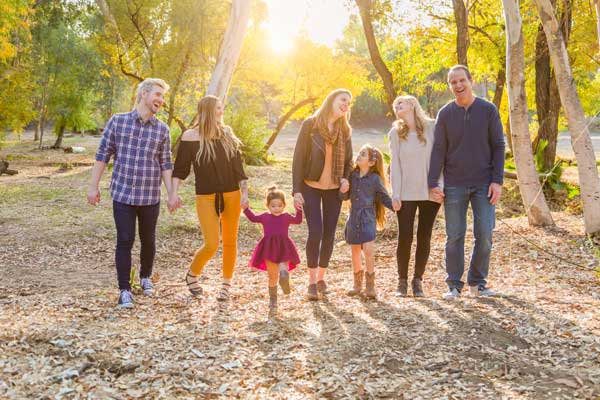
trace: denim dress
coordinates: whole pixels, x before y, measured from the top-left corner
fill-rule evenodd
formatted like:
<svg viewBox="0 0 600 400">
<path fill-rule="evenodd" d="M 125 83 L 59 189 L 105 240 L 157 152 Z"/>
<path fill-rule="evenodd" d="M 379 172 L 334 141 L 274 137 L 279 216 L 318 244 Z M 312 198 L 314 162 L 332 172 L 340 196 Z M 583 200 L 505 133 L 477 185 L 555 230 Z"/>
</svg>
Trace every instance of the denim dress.
<svg viewBox="0 0 600 400">
<path fill-rule="evenodd" d="M 361 178 L 359 171 L 353 171 L 350 177 L 350 189 L 346 194 L 342 195 L 342 200 L 350 199 L 351 203 L 350 213 L 346 223 L 345 232 L 345 237 L 346 243 L 353 245 L 365 243 L 375 240 L 376 235 L 376 212 L 375 208 L 376 200 L 381 201 L 385 207 L 393 211 L 392 201 L 379 175 L 372 173 L 368 173 Z"/>
</svg>

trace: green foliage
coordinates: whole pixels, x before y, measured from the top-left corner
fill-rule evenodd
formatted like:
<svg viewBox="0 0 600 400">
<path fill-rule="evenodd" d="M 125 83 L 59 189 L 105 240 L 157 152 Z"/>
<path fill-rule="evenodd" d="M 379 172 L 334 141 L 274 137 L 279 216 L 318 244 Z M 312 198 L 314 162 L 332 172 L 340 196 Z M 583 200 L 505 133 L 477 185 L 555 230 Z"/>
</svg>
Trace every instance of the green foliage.
<svg viewBox="0 0 600 400">
<path fill-rule="evenodd" d="M 172 149 L 173 147 L 179 138 L 182 134 L 181 128 L 179 126 L 175 126 L 170 129 L 170 138 Z"/>
<path fill-rule="evenodd" d="M 95 101 L 101 66 L 101 60 L 93 44 L 88 40 L 87 35 L 93 34 L 85 9 L 80 8 L 79 4 L 56 2 L 43 4 L 36 15 L 39 20 L 33 31 L 34 40 L 33 55 L 38 61 L 35 71 L 39 86 L 38 94 L 45 104 L 44 111 L 47 119 L 55 120 L 55 132 L 59 133 L 66 128 L 81 131 L 97 127 L 93 117 Z"/>
<path fill-rule="evenodd" d="M 516 166 L 514 158 L 512 154 L 513 153 L 507 153 L 506 156 L 505 160 L 504 169 L 510 171 L 516 171 Z"/>
<path fill-rule="evenodd" d="M 233 130 L 236 135 L 242 142 L 242 153 L 245 162 L 250 165 L 264 165 L 267 161 L 267 152 L 264 151 L 264 146 L 269 133 L 267 130 L 265 120 L 256 115 L 256 113 L 242 104 L 238 107 L 232 106 L 226 108 L 225 117 L 225 121 Z"/>
<path fill-rule="evenodd" d="M 31 1 L 25 0 L 12 0 L 4 3 L 0 7 L 0 94 L 0 130 L 12 130 L 18 132 L 22 131 L 25 125 L 35 117 L 33 109 L 33 88 L 31 72 L 31 66 L 28 62 L 31 20 L 30 15 L 33 11 Z M 0 135 L 1 143 L 4 135 Z"/>
<path fill-rule="evenodd" d="M 540 174 L 540 178 L 544 188 L 549 189 L 553 192 L 566 192 L 570 200 L 581 193 L 579 187 L 565 182 L 561 180 L 563 170 L 562 168 L 563 160 L 558 160 L 550 170 L 544 170 L 543 153 L 548 144 L 547 140 L 541 139 L 534 157 L 536 168 Z"/>
<path fill-rule="evenodd" d="M 136 277 L 136 272 L 135 268 L 131 268 L 130 277 L 130 286 L 132 290 L 137 290 L 141 289 L 141 287 L 139 283 L 140 282 L 135 279 Z"/>
</svg>

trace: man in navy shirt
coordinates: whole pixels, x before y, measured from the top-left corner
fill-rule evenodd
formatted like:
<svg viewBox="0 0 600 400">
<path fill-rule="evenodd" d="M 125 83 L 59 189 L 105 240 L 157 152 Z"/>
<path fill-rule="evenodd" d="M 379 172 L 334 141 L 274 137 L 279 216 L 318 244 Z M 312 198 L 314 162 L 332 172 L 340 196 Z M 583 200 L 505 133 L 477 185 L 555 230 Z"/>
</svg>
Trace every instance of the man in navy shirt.
<svg viewBox="0 0 600 400">
<path fill-rule="evenodd" d="M 445 248 L 448 292 L 444 294 L 444 299 L 454 299 L 460 296 L 464 283 L 462 279 L 464 271 L 464 245 L 467 209 L 470 203 L 473 211 L 473 229 L 475 239 L 467 279 L 471 294 L 477 296 L 489 296 L 495 294 L 486 286 L 492 243 L 492 234 L 495 223 L 495 206 L 499 200 L 502 192 L 505 144 L 502 125 L 498 111 L 493 104 L 474 95 L 472 89 L 473 81 L 468 68 L 462 65 L 456 65 L 449 70 L 448 83 L 456 99 L 440 109 L 436 120 L 434 146 L 432 152 L 428 180 L 429 189 L 438 200 L 444 198 L 447 240 Z M 444 189 L 438 187 L 438 178 L 443 169 L 444 176 Z"/>
<path fill-rule="evenodd" d="M 114 157 L 114 165 L 110 186 L 110 192 L 113 202 L 113 213 L 117 234 L 115 258 L 120 294 L 118 304 L 118 308 L 133 308 L 133 301 L 130 285 L 131 252 L 135 237 L 136 219 L 139 224 L 139 232 L 141 244 L 140 259 L 140 285 L 145 295 L 152 295 L 153 289 L 151 277 L 155 251 L 155 235 L 157 220 L 159 215 L 161 178 L 170 194 L 172 169 L 169 127 L 155 117 L 163 104 L 165 92 L 170 88 L 162 79 L 148 78 L 138 85 L 136 108 L 131 112 L 113 115 L 107 124 L 98 150 L 87 195 L 88 202 L 96 206 L 100 201 L 99 182 L 107 163 Z M 168 204 L 170 212 L 181 204 Z"/>
</svg>

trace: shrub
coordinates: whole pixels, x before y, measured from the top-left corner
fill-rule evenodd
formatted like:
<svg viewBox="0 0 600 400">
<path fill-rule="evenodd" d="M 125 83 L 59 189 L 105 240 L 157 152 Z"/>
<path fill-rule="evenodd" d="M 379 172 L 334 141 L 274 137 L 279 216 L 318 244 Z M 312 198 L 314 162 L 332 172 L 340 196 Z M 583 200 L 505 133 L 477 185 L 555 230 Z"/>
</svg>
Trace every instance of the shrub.
<svg viewBox="0 0 600 400">
<path fill-rule="evenodd" d="M 264 149 L 265 142 L 269 133 L 266 126 L 266 121 L 262 118 L 258 117 L 253 111 L 243 107 L 227 107 L 225 115 L 225 123 L 231 127 L 236 135 L 243 142 L 242 153 L 245 162 L 250 165 L 265 165 L 267 162 L 267 153 Z"/>
</svg>

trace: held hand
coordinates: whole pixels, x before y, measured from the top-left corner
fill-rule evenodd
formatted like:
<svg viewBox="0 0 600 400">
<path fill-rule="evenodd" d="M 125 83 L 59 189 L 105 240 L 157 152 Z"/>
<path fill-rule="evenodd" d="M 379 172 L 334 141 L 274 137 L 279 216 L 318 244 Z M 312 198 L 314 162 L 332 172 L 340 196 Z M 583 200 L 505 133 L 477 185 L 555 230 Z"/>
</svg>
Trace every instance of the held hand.
<svg viewBox="0 0 600 400">
<path fill-rule="evenodd" d="M 345 193 L 348 192 L 349 188 L 349 183 L 347 179 L 343 178 L 341 178 L 340 183 L 340 191 L 341 193 Z"/>
<path fill-rule="evenodd" d="M 303 210 L 304 201 L 303 197 L 301 193 L 298 192 L 294 194 L 294 207 L 297 209 Z"/>
<path fill-rule="evenodd" d="M 397 212 L 401 210 L 402 204 L 401 200 L 396 199 L 392 201 L 392 206 L 394 211 Z"/>
<path fill-rule="evenodd" d="M 249 206 L 249 199 L 247 195 L 245 194 L 243 194 L 241 198 L 240 204 L 242 209 L 246 210 Z"/>
<path fill-rule="evenodd" d="M 99 204 L 100 200 L 100 193 L 99 189 L 96 187 L 94 188 L 89 188 L 87 195 L 87 200 L 90 205 L 92 205 L 96 206 Z"/>
<path fill-rule="evenodd" d="M 435 202 L 437 202 L 442 203 L 445 196 L 443 191 L 441 188 L 437 187 L 430 189 L 430 192 Z"/>
<path fill-rule="evenodd" d="M 500 199 L 502 192 L 502 187 L 500 184 L 496 183 L 491 183 L 488 189 L 488 197 L 491 205 L 496 205 Z"/>
<path fill-rule="evenodd" d="M 172 193 L 168 198 L 168 204 L 167 202 L 168 209 L 170 213 L 174 213 L 177 209 L 181 207 L 183 202 L 182 201 L 181 197 L 179 197 L 176 193 Z"/>
</svg>

